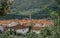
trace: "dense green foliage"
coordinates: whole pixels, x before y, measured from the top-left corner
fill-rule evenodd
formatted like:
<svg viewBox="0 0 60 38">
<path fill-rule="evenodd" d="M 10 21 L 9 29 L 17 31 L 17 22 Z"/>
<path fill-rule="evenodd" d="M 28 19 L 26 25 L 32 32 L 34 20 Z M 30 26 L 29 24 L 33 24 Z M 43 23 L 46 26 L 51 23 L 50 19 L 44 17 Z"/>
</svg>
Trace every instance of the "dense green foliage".
<svg viewBox="0 0 60 38">
<path fill-rule="evenodd" d="M 12 2 L 9 0 L 0 0 L 0 16 L 4 16 L 7 12 L 10 12 L 10 6 Z"/>
<path fill-rule="evenodd" d="M 60 38 L 60 13 L 58 12 L 60 9 L 59 9 L 55 11 L 48 9 L 48 12 L 50 12 L 50 15 L 53 17 L 54 21 L 54 25 L 47 27 L 40 31 L 40 38 Z M 58 9 L 60 7 L 59 5 Z M 58 2 L 57 0 L 56 2 Z"/>
</svg>

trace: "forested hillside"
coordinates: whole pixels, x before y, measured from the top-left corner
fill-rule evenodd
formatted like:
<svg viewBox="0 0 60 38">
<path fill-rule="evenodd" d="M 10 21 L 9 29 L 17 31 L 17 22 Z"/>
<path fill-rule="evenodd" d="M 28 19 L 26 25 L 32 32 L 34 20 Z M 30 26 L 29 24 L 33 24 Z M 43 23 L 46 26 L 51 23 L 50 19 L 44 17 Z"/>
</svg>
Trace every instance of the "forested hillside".
<svg viewBox="0 0 60 38">
<path fill-rule="evenodd" d="M 36 19 L 36 18 L 40 19 L 38 18 L 45 18 L 46 16 L 46 18 L 50 17 L 48 13 L 45 9 L 45 7 L 50 5 L 50 8 L 52 6 L 53 8 L 54 4 L 56 7 L 55 1 L 53 0 L 14 0 L 13 5 L 12 3 L 11 9 L 12 9 L 10 14 L 11 14 L 13 15 L 8 15 L 7 18 L 24 18 L 24 16 L 27 16 L 28 17 L 31 13 L 32 17 L 32 18 Z M 22 15 L 22 16 L 21 17 L 21 15 Z"/>
<path fill-rule="evenodd" d="M 40 9 L 44 7 L 46 5 L 48 5 L 52 3 L 53 5 L 54 1 L 55 0 L 15 0 L 12 8 L 14 8 L 20 11 L 21 10 L 26 10 L 31 9 L 40 8 Z"/>
</svg>

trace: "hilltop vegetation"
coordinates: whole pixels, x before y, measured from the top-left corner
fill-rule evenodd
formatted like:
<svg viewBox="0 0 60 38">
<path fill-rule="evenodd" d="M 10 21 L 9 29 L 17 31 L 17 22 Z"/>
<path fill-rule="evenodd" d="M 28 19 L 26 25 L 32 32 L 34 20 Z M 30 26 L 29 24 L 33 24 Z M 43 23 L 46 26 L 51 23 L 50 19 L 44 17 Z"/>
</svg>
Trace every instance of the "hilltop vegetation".
<svg viewBox="0 0 60 38">
<path fill-rule="evenodd" d="M 50 18 L 50 16 L 49 13 L 45 9 L 46 6 L 49 6 L 49 5 L 53 7 L 54 5 L 56 5 L 54 0 L 14 0 L 13 5 L 11 7 L 12 10 L 11 10 L 11 13 L 10 14 L 8 14 L 8 16 L 6 16 L 6 18 L 20 18 L 21 19 L 21 18 L 26 18 L 29 17 L 30 13 L 33 19 L 34 18 L 34 19 L 47 18 L 49 17 Z M 11 14 L 11 15 L 10 15 Z"/>
<path fill-rule="evenodd" d="M 27 15 L 30 14 L 33 10 L 34 12 L 35 13 L 39 13 L 37 12 L 43 10 L 45 6 L 50 4 L 54 4 L 54 0 L 15 0 L 12 7 L 13 12 L 16 12 L 14 13 L 19 12 L 18 14 L 22 14 L 25 15 L 23 14 Z M 27 14 L 27 13 L 28 13 L 29 14 Z"/>
</svg>

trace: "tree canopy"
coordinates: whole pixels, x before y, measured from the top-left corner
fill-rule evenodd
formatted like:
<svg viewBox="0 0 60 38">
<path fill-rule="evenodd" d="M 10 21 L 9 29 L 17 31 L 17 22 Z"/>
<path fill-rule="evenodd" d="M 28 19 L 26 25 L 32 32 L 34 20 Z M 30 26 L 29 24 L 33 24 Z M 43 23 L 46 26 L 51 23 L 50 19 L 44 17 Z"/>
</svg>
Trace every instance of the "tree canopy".
<svg viewBox="0 0 60 38">
<path fill-rule="evenodd" d="M 12 0 L 0 0 L 0 16 L 3 16 L 9 12 L 10 12 L 10 8 L 12 3 Z"/>
</svg>

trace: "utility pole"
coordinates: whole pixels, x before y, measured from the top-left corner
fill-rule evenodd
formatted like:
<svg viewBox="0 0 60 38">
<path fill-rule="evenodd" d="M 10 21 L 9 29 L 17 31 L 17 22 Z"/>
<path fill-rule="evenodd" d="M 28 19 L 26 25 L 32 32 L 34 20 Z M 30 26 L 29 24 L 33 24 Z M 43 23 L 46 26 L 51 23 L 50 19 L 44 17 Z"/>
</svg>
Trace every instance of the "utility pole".
<svg viewBox="0 0 60 38">
<path fill-rule="evenodd" d="M 30 22 L 32 18 L 31 17 L 31 13 L 29 16 Z"/>
<path fill-rule="evenodd" d="M 29 16 L 30 22 L 32 19 L 31 13 L 30 12 Z M 31 11 L 32 13 L 32 8 Z"/>
</svg>

